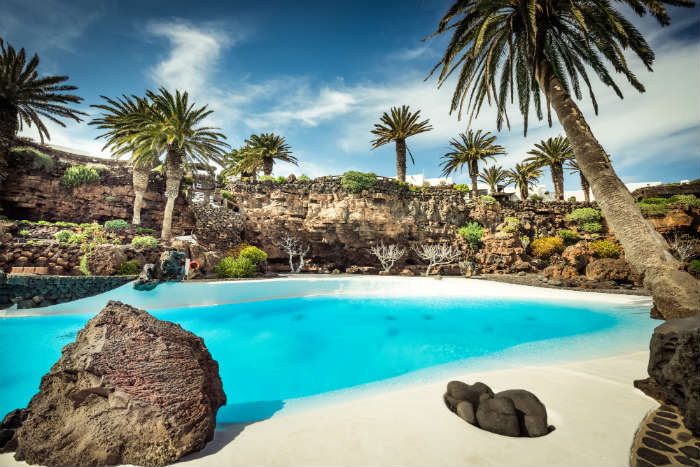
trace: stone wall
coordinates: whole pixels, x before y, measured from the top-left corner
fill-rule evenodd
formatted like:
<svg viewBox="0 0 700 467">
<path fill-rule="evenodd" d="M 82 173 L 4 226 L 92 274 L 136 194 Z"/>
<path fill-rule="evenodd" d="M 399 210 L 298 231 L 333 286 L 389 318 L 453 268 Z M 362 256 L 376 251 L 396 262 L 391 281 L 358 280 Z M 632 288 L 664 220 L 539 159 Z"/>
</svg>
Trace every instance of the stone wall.
<svg viewBox="0 0 700 467">
<path fill-rule="evenodd" d="M 15 303 L 21 308 L 29 308 L 49 305 L 66 302 L 99 294 L 120 286 L 134 279 L 135 276 L 74 276 L 37 276 L 5 275 L 0 271 L 0 308 Z"/>
<path fill-rule="evenodd" d="M 666 184 L 649 187 L 638 188 L 631 193 L 636 199 L 658 197 L 668 198 L 674 195 L 688 195 L 692 194 L 700 198 L 700 179 L 696 179 L 688 183 Z"/>
<path fill-rule="evenodd" d="M 0 192 L 0 204 L 6 217 L 13 219 L 84 222 L 118 219 L 130 220 L 133 213 L 133 193 L 131 172 L 124 163 L 105 159 L 75 155 L 40 146 L 34 145 L 54 159 L 53 167 L 45 169 L 34 168 L 32 156 L 25 153 L 11 152 L 8 160 L 10 177 L 3 182 Z M 144 197 L 144 205 L 141 217 L 143 226 L 158 229 L 162 223 L 163 209 L 166 201 L 163 195 L 165 182 L 164 177 L 156 172 L 152 172 L 149 181 L 149 188 Z M 61 185 L 60 181 L 66 169 L 72 165 L 88 165 L 105 166 L 100 172 L 100 180 L 96 183 L 70 188 Z M 174 212 L 173 231 L 176 235 L 190 232 L 193 227 L 194 220 L 185 196 L 180 195 L 177 200 Z"/>
</svg>

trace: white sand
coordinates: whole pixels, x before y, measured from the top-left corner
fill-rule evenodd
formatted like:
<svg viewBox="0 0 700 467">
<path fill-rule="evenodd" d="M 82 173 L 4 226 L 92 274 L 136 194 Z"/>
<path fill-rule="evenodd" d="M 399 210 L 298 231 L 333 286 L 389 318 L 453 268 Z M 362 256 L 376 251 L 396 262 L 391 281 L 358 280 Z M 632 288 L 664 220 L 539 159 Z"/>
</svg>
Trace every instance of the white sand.
<svg viewBox="0 0 700 467">
<path fill-rule="evenodd" d="M 618 466 L 628 465 L 629 449 L 635 432 L 646 413 L 659 405 L 633 387 L 632 380 L 645 377 L 648 351 L 620 356 L 551 366 L 527 366 L 522 368 L 454 375 L 458 379 L 468 382 L 483 381 L 497 391 L 521 387 L 535 393 L 547 407 L 550 422 L 557 430 L 541 438 L 512 438 L 488 433 L 468 424 L 447 410 L 441 399 L 448 379 L 355 399 L 249 424 L 224 425 L 203 451 L 188 456 L 178 464 L 214 466 L 243 465 L 486 465 Z M 11 454 L 1 454 L 0 465 L 27 465 L 13 459 Z"/>
</svg>

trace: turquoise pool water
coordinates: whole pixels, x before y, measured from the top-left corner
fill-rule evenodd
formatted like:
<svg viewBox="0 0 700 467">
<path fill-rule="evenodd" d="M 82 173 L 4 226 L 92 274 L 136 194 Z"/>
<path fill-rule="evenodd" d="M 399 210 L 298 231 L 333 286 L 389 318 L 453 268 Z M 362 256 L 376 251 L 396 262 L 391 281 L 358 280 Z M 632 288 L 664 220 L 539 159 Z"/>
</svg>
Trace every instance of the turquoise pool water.
<svg viewBox="0 0 700 467">
<path fill-rule="evenodd" d="M 571 302 L 548 303 L 508 299 L 440 298 L 384 298 L 336 295 L 290 298 L 211 306 L 151 310 L 159 318 L 176 322 L 201 337 L 218 363 L 229 405 L 219 410 L 218 421 L 224 423 L 266 418 L 282 407 L 287 400 L 383 380 L 434 366 L 483 357 L 519 345 L 536 342 L 565 342 L 569 337 L 585 343 L 585 336 L 602 336 L 624 329 L 628 338 L 646 343 L 655 323 L 648 318 L 648 309 L 635 310 L 628 307 L 598 304 L 576 305 Z M 0 415 L 25 405 L 37 390 L 41 377 L 60 356 L 61 347 L 71 342 L 92 314 L 68 314 L 48 316 L 8 318 L 0 320 L 0 338 L 6 351 L 0 355 Z"/>
</svg>

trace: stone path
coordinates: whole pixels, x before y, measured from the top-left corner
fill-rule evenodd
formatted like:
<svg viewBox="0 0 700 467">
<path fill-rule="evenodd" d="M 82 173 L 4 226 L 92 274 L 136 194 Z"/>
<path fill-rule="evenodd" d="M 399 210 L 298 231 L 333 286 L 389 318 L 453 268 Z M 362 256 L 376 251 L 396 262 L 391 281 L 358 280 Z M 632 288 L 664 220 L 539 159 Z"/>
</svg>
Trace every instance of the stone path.
<svg viewBox="0 0 700 467">
<path fill-rule="evenodd" d="M 691 433 L 685 426 L 677 408 L 669 405 L 663 405 L 657 409 L 649 413 L 642 422 L 633 442 L 630 458 L 630 465 L 634 467 L 651 467 L 671 465 L 691 466 L 696 467 L 700 466 L 700 440 Z"/>
</svg>

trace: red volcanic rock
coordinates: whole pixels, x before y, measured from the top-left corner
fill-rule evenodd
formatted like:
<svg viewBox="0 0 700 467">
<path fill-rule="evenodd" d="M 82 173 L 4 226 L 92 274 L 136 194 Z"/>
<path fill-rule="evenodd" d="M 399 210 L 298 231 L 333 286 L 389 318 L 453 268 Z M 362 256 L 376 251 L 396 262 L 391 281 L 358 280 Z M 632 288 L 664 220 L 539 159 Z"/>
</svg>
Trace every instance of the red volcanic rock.
<svg viewBox="0 0 700 467">
<path fill-rule="evenodd" d="M 614 281 L 618 282 L 630 280 L 630 277 L 632 273 L 629 264 L 623 259 L 602 258 L 592 261 L 586 268 L 586 276 L 589 280 L 600 281 Z"/>
<path fill-rule="evenodd" d="M 63 465 L 104 465 L 125 464 L 160 466 L 174 462 L 186 454 L 199 450 L 213 437 L 217 409 L 227 401 L 218 372 L 218 363 L 213 360 L 202 339 L 173 323 L 159 320 L 146 312 L 118 302 L 110 301 L 102 311 L 90 320 L 78 334 L 75 342 L 64 347 L 61 358 L 41 380 L 39 391 L 31 400 L 26 410 L 27 417 L 15 434 L 17 443 L 15 458 L 29 463 L 52 466 Z"/>
</svg>

